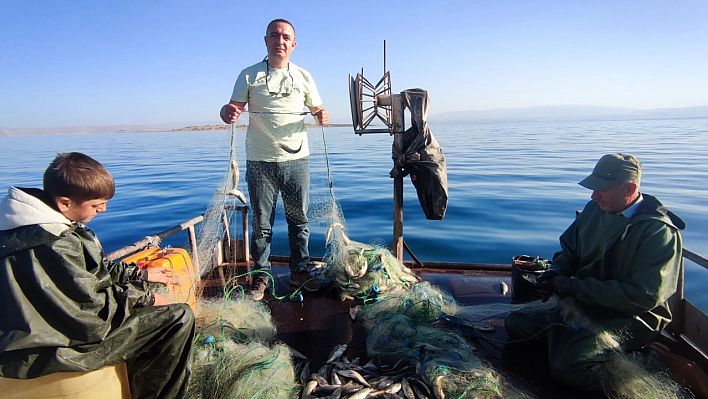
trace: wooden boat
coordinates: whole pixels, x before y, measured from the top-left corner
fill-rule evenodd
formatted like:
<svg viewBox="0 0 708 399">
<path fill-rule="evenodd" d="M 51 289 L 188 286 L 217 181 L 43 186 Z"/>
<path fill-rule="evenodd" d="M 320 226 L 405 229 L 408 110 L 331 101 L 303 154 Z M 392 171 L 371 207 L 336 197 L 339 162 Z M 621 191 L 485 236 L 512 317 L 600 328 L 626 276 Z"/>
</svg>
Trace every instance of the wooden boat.
<svg viewBox="0 0 708 399">
<path fill-rule="evenodd" d="M 339 344 L 347 344 L 349 357 L 366 357 L 366 333 L 360 324 L 350 318 L 349 310 L 362 301 L 341 301 L 335 292 L 325 290 L 306 294 L 303 301 L 277 300 L 268 293 L 265 300 L 271 311 L 278 333 L 278 338 L 311 359 L 313 368 L 325 362 L 333 347 Z M 697 398 L 708 398 L 708 316 L 688 301 L 683 294 L 683 269 L 678 291 L 672 299 L 673 322 L 652 347 L 661 354 L 674 379 L 691 390 Z M 511 303 L 511 296 L 498 291 L 501 281 L 511 288 L 512 264 L 511 259 L 509 264 L 488 264 L 427 262 L 423 264 L 410 261 L 404 261 L 421 279 L 448 291 L 460 305 Z M 483 335 L 471 342 L 492 365 L 510 377 L 525 390 L 540 398 L 591 398 L 597 394 L 570 391 L 553 383 L 547 367 L 539 367 L 546 358 L 545 353 L 536 353 L 531 349 L 521 358 L 506 358 L 502 344 L 507 338 L 502 318 L 486 321 Z M 228 235 L 218 245 L 213 261 L 213 271 L 201 273 L 200 290 L 204 296 L 218 296 L 229 279 L 250 270 L 248 251 L 248 207 L 240 206 L 235 208 L 242 218 L 240 237 L 244 240 L 233 239 Z M 203 214 L 179 225 L 108 254 L 109 259 L 120 259 L 144 249 L 169 236 L 183 231 L 187 232 L 193 258 L 197 253 L 195 227 L 205 219 Z M 275 281 L 274 294 L 280 297 L 290 294 L 287 257 L 271 256 Z M 684 259 L 708 268 L 708 259 L 684 248 Z M 247 285 L 246 279 L 239 279 L 238 284 Z M 199 259 L 191 259 L 195 265 L 199 264 Z"/>
</svg>

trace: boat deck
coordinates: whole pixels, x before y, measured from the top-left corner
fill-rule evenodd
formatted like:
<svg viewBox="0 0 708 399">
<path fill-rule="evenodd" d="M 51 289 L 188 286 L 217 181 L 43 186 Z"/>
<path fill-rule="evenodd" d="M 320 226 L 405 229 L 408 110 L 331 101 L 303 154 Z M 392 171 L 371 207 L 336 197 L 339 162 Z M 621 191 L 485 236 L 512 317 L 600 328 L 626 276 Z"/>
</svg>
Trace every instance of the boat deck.
<svg viewBox="0 0 708 399">
<path fill-rule="evenodd" d="M 271 272 L 275 280 L 274 295 L 268 291 L 264 299 L 271 311 L 278 333 L 278 338 L 310 359 L 312 369 L 316 370 L 325 363 L 332 349 L 339 344 L 347 344 L 346 356 L 350 359 L 359 357 L 364 361 L 368 360 L 366 352 L 366 333 L 361 322 L 351 319 L 349 309 L 362 304 L 361 300 L 340 301 L 335 290 L 304 294 L 303 302 L 286 299 L 290 293 L 289 280 L 289 271 L 286 266 L 274 264 Z M 493 331 L 483 333 L 477 338 L 468 340 L 473 347 L 513 384 L 540 398 L 605 398 L 602 394 L 573 391 L 553 383 L 548 370 L 545 351 L 531 346 L 502 351 L 503 345 L 507 338 L 503 319 L 491 319 L 483 324 L 493 326 Z M 511 271 L 467 271 L 443 269 L 417 269 L 416 273 L 424 280 L 447 291 L 462 305 L 472 305 L 496 303 L 511 303 L 511 293 L 501 294 L 499 286 L 502 281 L 511 287 Z M 227 275 L 234 275 L 236 270 L 225 270 Z M 245 280 L 238 283 L 245 285 Z"/>
</svg>

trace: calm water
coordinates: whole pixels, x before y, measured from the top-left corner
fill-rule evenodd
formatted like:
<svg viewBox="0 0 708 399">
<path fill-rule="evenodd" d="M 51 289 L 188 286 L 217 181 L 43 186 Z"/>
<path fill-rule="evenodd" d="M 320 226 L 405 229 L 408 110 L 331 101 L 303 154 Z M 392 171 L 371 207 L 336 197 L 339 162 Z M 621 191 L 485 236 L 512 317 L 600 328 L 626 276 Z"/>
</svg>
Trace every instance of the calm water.
<svg viewBox="0 0 708 399">
<path fill-rule="evenodd" d="M 683 233 L 685 247 L 706 256 L 708 252 L 708 203 L 705 189 L 708 184 L 708 119 L 502 123 L 490 124 L 433 124 L 430 128 L 446 154 L 449 184 L 449 203 L 445 221 L 426 221 L 408 177 L 404 189 L 405 240 L 420 260 L 509 263 L 514 255 L 525 254 L 550 258 L 559 247 L 558 238 L 588 200 L 591 192 L 576 184 L 589 173 L 599 157 L 609 152 L 628 152 L 638 157 L 644 164 L 642 191 L 656 196 L 686 221 L 688 227 Z M 170 227 L 204 212 L 213 194 L 228 171 L 230 131 L 203 132 L 99 134 L 15 137 L 0 137 L 0 191 L 10 186 L 41 186 L 41 174 L 57 152 L 82 151 L 102 162 L 112 173 L 117 183 L 117 194 L 109 203 L 109 211 L 91 222 L 108 252 Z M 326 128 L 324 132 L 335 196 L 344 212 L 350 237 L 356 241 L 389 244 L 392 236 L 392 221 L 391 136 L 385 135 L 356 136 L 350 128 Z M 322 129 L 310 129 L 313 206 L 329 198 Z M 708 296 L 703 288 L 708 281 L 708 271 L 687 262 L 686 295 L 704 310 L 708 310 Z M 312 225 L 311 254 L 320 257 L 324 249 L 324 233 L 327 226 L 315 220 Z M 282 215 L 277 216 L 274 252 L 285 254 L 285 223 Z M 245 164 L 242 144 L 245 130 L 237 133 L 237 156 L 244 176 Z M 170 245 L 185 246 L 186 237 L 175 237 Z"/>
</svg>

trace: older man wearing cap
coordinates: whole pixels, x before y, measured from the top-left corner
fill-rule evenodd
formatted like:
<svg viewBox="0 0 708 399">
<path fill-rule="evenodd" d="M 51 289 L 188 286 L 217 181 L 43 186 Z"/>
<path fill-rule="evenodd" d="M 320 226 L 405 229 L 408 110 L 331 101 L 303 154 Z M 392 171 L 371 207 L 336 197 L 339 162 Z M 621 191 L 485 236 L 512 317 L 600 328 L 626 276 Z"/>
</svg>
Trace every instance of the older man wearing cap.
<svg viewBox="0 0 708 399">
<path fill-rule="evenodd" d="M 682 257 L 682 241 L 679 231 L 686 227 L 684 222 L 660 203 L 656 198 L 639 192 L 642 165 L 635 157 L 625 154 L 608 154 L 599 160 L 591 174 L 578 184 L 592 190 L 591 200 L 560 238 L 561 250 L 555 254 L 550 268 L 537 278 L 537 288 L 546 294 L 544 301 L 554 294 L 561 298 L 557 306 L 521 309 L 506 316 L 505 325 L 511 342 L 530 340 L 547 345 L 552 376 L 563 383 L 584 390 L 613 390 L 608 373 L 607 363 L 617 351 L 633 351 L 641 348 L 658 335 L 672 319 L 667 300 L 676 292 Z M 603 332 L 609 332 L 619 345 L 614 347 L 605 339 L 600 339 Z M 570 317 L 564 310 L 577 309 L 582 316 Z"/>
</svg>

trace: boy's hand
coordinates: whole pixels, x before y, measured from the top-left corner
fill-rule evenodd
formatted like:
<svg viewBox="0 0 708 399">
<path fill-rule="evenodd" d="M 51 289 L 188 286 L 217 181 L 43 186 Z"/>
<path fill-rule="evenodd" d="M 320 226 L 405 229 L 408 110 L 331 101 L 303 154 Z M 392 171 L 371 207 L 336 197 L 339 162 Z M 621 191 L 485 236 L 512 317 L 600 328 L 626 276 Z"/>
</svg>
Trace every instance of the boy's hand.
<svg viewBox="0 0 708 399">
<path fill-rule="evenodd" d="M 164 296 L 154 293 L 154 302 L 152 306 L 156 306 L 169 305 L 170 303 Z"/>
<path fill-rule="evenodd" d="M 179 277 L 173 275 L 172 269 L 164 268 L 147 268 L 147 276 L 146 281 L 156 283 L 180 285 Z"/>
</svg>

